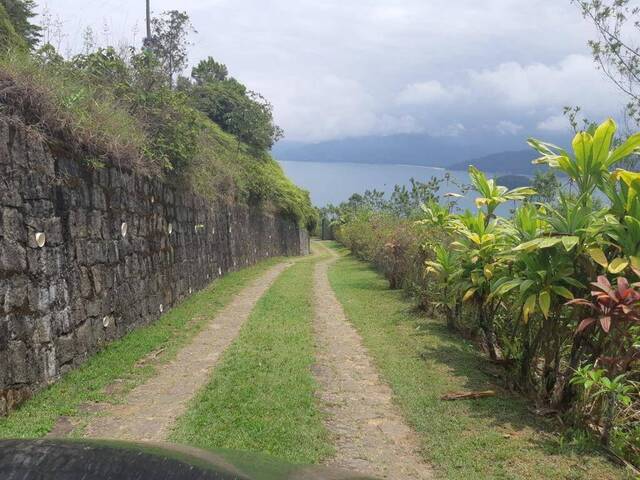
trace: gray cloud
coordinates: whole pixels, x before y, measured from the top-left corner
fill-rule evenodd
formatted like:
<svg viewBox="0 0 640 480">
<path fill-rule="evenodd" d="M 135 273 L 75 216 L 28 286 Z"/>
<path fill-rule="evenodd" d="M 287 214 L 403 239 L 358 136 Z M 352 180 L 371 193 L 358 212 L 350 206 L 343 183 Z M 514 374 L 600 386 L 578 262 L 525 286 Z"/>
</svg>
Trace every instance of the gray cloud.
<svg viewBox="0 0 640 480">
<path fill-rule="evenodd" d="M 348 136 L 405 132 L 427 132 L 438 135 L 466 135 L 492 131 L 504 137 L 561 130 L 560 108 L 569 104 L 582 104 L 587 114 L 597 118 L 620 111 L 624 98 L 596 71 L 585 42 L 594 35 L 590 25 L 582 19 L 576 7 L 567 0 L 455 0 L 185 0 L 181 1 L 151 0 L 156 12 L 175 7 L 188 11 L 199 34 L 193 36 L 192 56 L 194 60 L 210 55 L 227 64 L 233 75 L 254 89 L 260 91 L 274 103 L 277 119 L 291 140 L 315 141 Z M 124 43 L 142 39 L 144 2 L 125 0 L 49 0 L 48 9 L 63 19 L 66 36 L 62 50 L 79 51 L 84 27 L 91 26 L 99 35 L 100 43 Z"/>
</svg>

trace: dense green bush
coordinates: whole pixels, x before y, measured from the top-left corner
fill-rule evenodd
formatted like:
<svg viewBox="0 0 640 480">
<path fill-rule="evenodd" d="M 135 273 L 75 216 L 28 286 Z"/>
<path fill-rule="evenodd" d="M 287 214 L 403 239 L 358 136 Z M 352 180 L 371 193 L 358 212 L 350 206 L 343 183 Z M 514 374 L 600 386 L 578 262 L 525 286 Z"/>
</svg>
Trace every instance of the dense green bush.
<svg viewBox="0 0 640 480">
<path fill-rule="evenodd" d="M 223 130 L 236 136 L 238 140 L 259 150 L 269 150 L 282 137 L 283 131 L 274 123 L 272 105 L 261 95 L 248 89 L 234 78 L 228 76 L 228 71 L 226 66 L 217 62 L 210 57 L 200 62 L 192 71 L 191 79 L 181 78 L 179 84 L 179 89 L 187 94 L 191 100 L 192 106 L 205 114 L 211 120 L 221 126 Z"/>
<path fill-rule="evenodd" d="M 542 156 L 536 161 L 564 174 L 577 190 L 577 194 L 538 195 L 529 188 L 507 190 L 472 167 L 469 172 L 476 196 L 477 212 L 452 213 L 452 207 L 433 201 L 425 205 L 419 221 L 381 213 L 372 214 L 370 208 L 337 211 L 337 237 L 358 255 L 376 263 L 386 274 L 391 284 L 409 286 L 422 302 L 441 312 L 450 326 L 474 336 L 492 360 L 504 366 L 508 385 L 535 397 L 537 402 L 563 413 L 567 418 L 593 430 L 607 444 L 636 464 L 640 463 L 640 389 L 640 201 L 640 173 L 613 168 L 640 149 L 640 133 L 622 142 L 613 142 L 617 126 L 611 119 L 575 136 L 572 153 L 534 139 L 529 142 Z M 496 215 L 497 206 L 516 200 L 524 202 L 509 218 Z M 553 204 L 541 202 L 544 198 L 558 198 Z M 423 270 L 422 283 L 413 271 Z M 606 196 L 607 202 L 597 201 L 598 196 Z"/>
</svg>

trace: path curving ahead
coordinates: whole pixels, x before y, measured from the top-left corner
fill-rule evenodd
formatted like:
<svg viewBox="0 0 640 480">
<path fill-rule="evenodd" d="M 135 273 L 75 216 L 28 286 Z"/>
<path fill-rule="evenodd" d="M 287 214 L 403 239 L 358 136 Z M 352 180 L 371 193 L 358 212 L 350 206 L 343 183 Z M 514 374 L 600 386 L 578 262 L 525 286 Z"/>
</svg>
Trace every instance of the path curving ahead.
<svg viewBox="0 0 640 480">
<path fill-rule="evenodd" d="M 326 464 L 382 478 L 420 480 L 433 478 L 432 468 L 420 457 L 418 437 L 405 422 L 392 400 L 392 391 L 381 379 L 356 330 L 348 321 L 328 279 L 328 268 L 337 257 L 334 252 L 322 246 L 322 250 L 329 250 L 333 258 L 317 263 L 314 274 L 314 330 L 316 338 L 317 361 L 314 369 L 316 378 L 320 386 L 320 393 L 323 409 L 327 415 L 327 427 L 332 434 L 337 454 Z"/>
<path fill-rule="evenodd" d="M 292 263 L 282 263 L 272 268 L 234 297 L 232 301 L 217 314 L 172 361 L 162 367 L 155 376 L 132 390 L 127 396 L 122 404 L 110 405 L 97 416 L 91 419 L 84 432 L 84 437 L 138 441 L 165 441 L 176 419 L 186 411 L 189 401 L 209 380 L 211 372 L 223 353 L 236 337 L 256 304 L 278 277 Z"/>
</svg>

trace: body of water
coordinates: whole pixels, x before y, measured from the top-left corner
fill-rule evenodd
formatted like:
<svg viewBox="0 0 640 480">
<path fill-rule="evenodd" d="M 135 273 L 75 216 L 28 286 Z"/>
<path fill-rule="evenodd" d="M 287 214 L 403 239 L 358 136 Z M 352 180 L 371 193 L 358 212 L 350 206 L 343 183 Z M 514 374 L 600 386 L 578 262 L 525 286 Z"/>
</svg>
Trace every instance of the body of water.
<svg viewBox="0 0 640 480">
<path fill-rule="evenodd" d="M 301 162 L 281 161 L 280 163 L 288 176 L 293 182 L 309 191 L 314 205 L 322 207 L 330 203 L 336 205 L 346 200 L 353 194 L 375 189 L 390 194 L 396 184 L 409 186 L 411 177 L 424 183 L 433 177 L 443 178 L 447 172 L 457 184 L 470 184 L 467 172 L 449 171 L 440 168 L 411 165 L 399 165 L 344 163 Z M 457 200 L 461 208 L 474 208 L 475 193 L 471 192 L 465 198 Z M 444 182 L 441 188 L 441 194 L 459 191 L 452 182 Z"/>
</svg>

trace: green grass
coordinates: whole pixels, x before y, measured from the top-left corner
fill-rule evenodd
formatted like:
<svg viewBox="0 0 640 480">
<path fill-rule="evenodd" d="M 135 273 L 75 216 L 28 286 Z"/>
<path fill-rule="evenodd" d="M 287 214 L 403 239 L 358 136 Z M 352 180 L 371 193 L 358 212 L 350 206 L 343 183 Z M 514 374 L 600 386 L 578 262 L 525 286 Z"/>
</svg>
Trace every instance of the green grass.
<svg viewBox="0 0 640 480">
<path fill-rule="evenodd" d="M 236 341 L 227 351 L 213 374 L 211 382 L 194 398 L 188 411 L 179 421 L 170 440 L 203 448 L 223 448 L 263 453 L 294 463 L 316 463 L 332 452 L 314 394 L 317 387 L 310 370 L 314 362 L 312 322 L 312 271 L 317 258 L 300 261 L 286 271 L 259 301 Z"/>
<path fill-rule="evenodd" d="M 52 428 L 59 416 L 84 417 L 82 406 L 95 402 L 119 401 L 126 392 L 155 373 L 157 365 L 169 360 L 222 308 L 245 286 L 281 259 L 272 259 L 249 268 L 222 277 L 203 290 L 191 296 L 151 325 L 136 330 L 119 340 L 112 343 L 80 367 L 66 375 L 59 382 L 37 394 L 7 418 L 0 418 L 0 438 L 32 438 L 45 436 Z M 148 355 L 161 349 L 162 353 L 157 361 L 140 366 L 139 361 Z M 117 393 L 107 394 L 104 388 L 118 380 L 125 381 Z"/>
<path fill-rule="evenodd" d="M 491 383 L 490 378 L 483 370 L 490 367 L 474 347 L 448 331 L 443 322 L 425 318 L 400 291 L 389 291 L 387 282 L 366 264 L 348 256 L 340 259 L 330 270 L 330 281 L 349 318 L 361 334 L 364 342 L 384 377 L 388 381 L 405 416 L 420 435 L 425 458 L 434 465 L 439 478 L 456 479 L 613 479 L 626 478 L 624 472 L 612 464 L 586 443 L 579 444 L 564 440 L 543 420 L 528 413 L 526 400 L 501 390 Z M 479 400 L 446 402 L 440 400 L 441 395 L 449 392 L 496 388 L 498 397 Z"/>
</svg>

